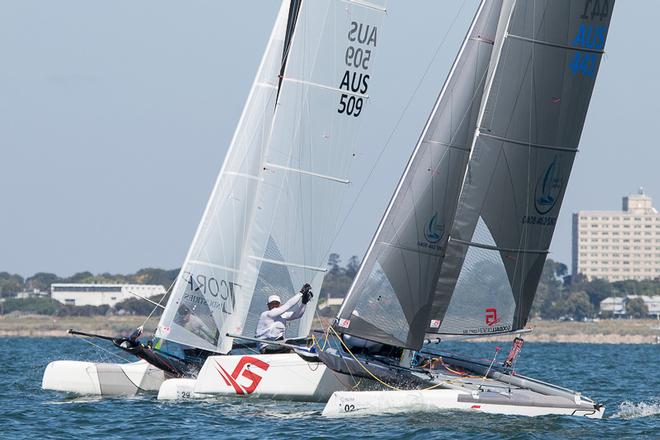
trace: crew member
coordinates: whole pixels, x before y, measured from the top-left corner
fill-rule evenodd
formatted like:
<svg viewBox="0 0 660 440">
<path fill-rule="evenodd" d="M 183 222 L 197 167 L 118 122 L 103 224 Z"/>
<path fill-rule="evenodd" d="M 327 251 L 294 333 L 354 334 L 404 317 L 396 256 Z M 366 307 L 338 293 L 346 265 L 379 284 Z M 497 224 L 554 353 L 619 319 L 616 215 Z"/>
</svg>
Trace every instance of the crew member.
<svg viewBox="0 0 660 440">
<path fill-rule="evenodd" d="M 263 312 L 260 316 L 257 327 L 256 336 L 258 339 L 275 341 L 283 341 L 286 328 L 286 322 L 301 318 L 305 312 L 306 306 L 313 296 L 310 284 L 304 284 L 299 293 L 295 295 L 285 303 L 281 305 L 281 298 L 277 295 L 272 295 L 268 297 L 268 310 Z M 279 346 L 260 342 L 259 347 L 261 353 L 280 353 L 290 351 L 287 347 Z"/>
</svg>

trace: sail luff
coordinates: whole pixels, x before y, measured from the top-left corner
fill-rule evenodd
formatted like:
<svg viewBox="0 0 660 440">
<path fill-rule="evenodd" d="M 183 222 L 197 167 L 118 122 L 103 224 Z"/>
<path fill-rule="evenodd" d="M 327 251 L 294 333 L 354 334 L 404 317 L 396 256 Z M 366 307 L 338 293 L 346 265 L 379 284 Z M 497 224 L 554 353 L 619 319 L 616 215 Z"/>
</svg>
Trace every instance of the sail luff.
<svg viewBox="0 0 660 440">
<path fill-rule="evenodd" d="M 447 237 L 443 227 L 452 221 L 460 186 L 467 163 L 467 157 L 476 125 L 476 117 L 491 55 L 492 45 L 501 4 L 499 0 L 486 0 L 481 2 L 431 113 L 370 245 L 362 264 L 338 315 L 336 330 L 375 341 L 412 348 L 421 346 L 427 321 L 427 315 L 443 256 Z"/>
</svg>

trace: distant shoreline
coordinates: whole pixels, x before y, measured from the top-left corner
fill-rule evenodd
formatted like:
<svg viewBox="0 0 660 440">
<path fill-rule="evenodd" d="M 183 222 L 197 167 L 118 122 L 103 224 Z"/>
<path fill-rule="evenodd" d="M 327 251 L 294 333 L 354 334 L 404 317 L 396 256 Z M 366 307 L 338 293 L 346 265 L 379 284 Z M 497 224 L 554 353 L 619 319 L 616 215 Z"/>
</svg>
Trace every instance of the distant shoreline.
<svg viewBox="0 0 660 440">
<path fill-rule="evenodd" d="M 531 320 L 529 327 L 533 328 L 533 332 L 522 335 L 526 342 L 532 342 L 614 344 L 646 344 L 657 343 L 660 338 L 660 321 L 647 319 L 643 320 L 625 320 L 603 320 L 595 322 L 569 322 L 542 320 Z M 126 335 L 146 320 L 145 316 L 126 316 L 64 317 L 37 315 L 24 315 L 14 313 L 0 316 L 0 337 L 70 337 L 66 331 L 71 328 L 81 331 L 112 336 L 119 335 Z M 150 318 L 145 325 L 145 337 L 157 326 L 158 318 Z M 495 337 L 473 339 L 477 341 L 511 341 L 512 335 Z"/>
</svg>

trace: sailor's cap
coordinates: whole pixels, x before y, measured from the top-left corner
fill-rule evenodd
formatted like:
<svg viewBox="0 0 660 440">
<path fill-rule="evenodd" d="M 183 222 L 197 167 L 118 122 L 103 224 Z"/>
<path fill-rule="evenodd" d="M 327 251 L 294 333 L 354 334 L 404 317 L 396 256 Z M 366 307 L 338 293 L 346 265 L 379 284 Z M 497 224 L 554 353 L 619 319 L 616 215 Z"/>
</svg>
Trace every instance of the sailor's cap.
<svg viewBox="0 0 660 440">
<path fill-rule="evenodd" d="M 269 304 L 273 302 L 276 302 L 281 303 L 281 300 L 279 296 L 277 295 L 270 295 L 268 298 L 267 303 Z"/>
</svg>

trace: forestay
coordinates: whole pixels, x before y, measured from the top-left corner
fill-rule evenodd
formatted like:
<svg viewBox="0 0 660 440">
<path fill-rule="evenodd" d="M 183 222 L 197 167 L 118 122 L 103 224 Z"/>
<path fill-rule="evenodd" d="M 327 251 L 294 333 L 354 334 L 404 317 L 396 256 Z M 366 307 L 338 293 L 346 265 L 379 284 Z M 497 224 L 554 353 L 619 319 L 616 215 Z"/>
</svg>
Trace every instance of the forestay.
<svg viewBox="0 0 660 440">
<path fill-rule="evenodd" d="M 253 213 L 263 157 L 271 129 L 278 86 L 278 75 L 281 68 L 289 7 L 289 1 L 284 1 L 280 9 L 269 41 L 247 101 L 216 183 L 157 330 L 156 336 L 186 345 L 224 353 L 231 348 L 231 341 L 224 336 L 229 331 L 236 330 L 242 319 L 236 316 L 236 298 L 245 294 L 240 288 L 238 280 L 242 255 L 248 231 L 248 222 Z"/>
<path fill-rule="evenodd" d="M 431 333 L 474 334 L 506 332 L 522 328 L 526 323 L 549 247 L 579 141 L 603 51 L 614 1 L 570 0 L 530 0 L 513 2 L 505 1 L 494 53 L 493 74 L 488 83 L 471 157 L 461 194 L 427 329 Z"/>
<path fill-rule="evenodd" d="M 369 248 L 363 263 L 339 313 L 337 329 L 342 332 L 393 345 L 415 348 L 421 346 L 450 229 L 474 134 L 501 8 L 502 0 L 486 0 L 481 3 L 443 88 L 393 197 Z"/>
<path fill-rule="evenodd" d="M 301 320 L 293 322 L 287 332 L 288 337 L 305 336 L 309 333 L 332 242 L 336 234 L 341 206 L 349 185 L 350 167 L 357 148 L 356 137 L 361 121 L 368 110 L 375 57 L 381 42 L 381 23 L 385 14 L 384 1 L 313 0 L 301 2 L 281 83 L 269 146 L 262 164 L 256 206 L 252 214 L 244 259 L 244 269 L 239 282 L 242 295 L 236 297 L 236 313 L 245 319 L 236 332 L 253 337 L 259 316 L 265 310 L 268 294 L 279 294 L 284 302 L 298 290 L 303 283 L 310 283 L 316 295 Z"/>
</svg>

